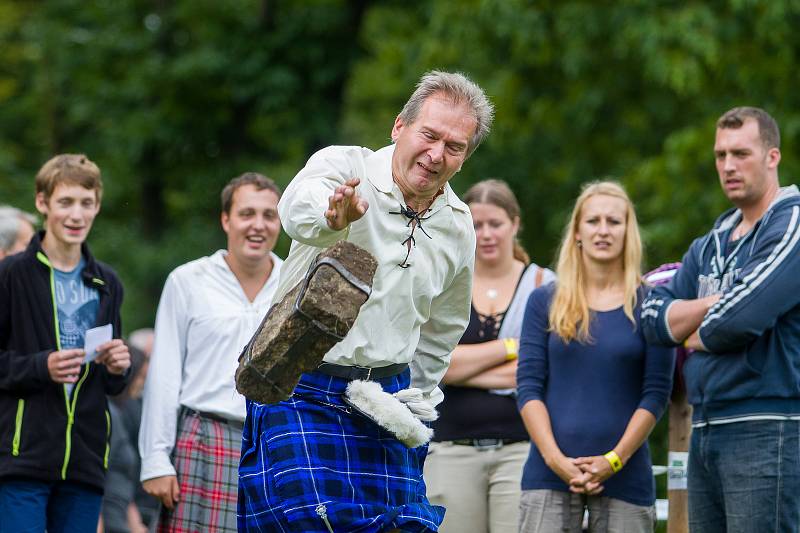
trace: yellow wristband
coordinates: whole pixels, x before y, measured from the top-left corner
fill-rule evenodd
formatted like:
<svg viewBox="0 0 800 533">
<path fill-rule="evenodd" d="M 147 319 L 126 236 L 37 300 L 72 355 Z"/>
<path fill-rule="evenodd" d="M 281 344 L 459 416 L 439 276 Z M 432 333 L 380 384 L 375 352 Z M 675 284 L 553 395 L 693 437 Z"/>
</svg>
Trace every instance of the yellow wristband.
<svg viewBox="0 0 800 533">
<path fill-rule="evenodd" d="M 517 350 L 518 352 L 517 342 L 512 338 L 504 338 L 502 340 L 504 344 L 506 352 L 506 359 L 511 360 L 516 359 L 518 356 Z"/>
<path fill-rule="evenodd" d="M 609 463 L 614 473 L 618 472 L 622 469 L 623 465 L 621 460 L 616 452 L 612 450 L 603 455 Z"/>
</svg>

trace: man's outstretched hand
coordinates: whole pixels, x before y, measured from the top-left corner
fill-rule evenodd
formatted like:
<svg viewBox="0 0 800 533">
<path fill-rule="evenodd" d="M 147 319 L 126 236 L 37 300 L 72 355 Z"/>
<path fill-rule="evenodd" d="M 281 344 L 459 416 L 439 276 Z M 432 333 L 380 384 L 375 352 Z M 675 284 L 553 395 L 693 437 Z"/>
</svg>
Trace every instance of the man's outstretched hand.
<svg viewBox="0 0 800 533">
<path fill-rule="evenodd" d="M 351 178 L 342 185 L 336 188 L 333 194 L 329 198 L 329 205 L 324 215 L 330 228 L 337 231 L 346 228 L 349 224 L 358 220 L 365 214 L 369 206 L 367 201 L 357 195 L 356 188 L 360 182 L 360 178 Z"/>
</svg>

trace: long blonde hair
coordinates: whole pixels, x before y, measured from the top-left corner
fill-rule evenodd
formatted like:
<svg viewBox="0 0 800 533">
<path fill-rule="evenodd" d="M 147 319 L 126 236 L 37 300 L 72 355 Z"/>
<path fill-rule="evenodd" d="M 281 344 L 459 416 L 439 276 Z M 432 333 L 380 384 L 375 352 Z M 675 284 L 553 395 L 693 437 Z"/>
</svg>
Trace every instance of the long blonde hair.
<svg viewBox="0 0 800 533">
<path fill-rule="evenodd" d="M 641 283 L 642 246 L 634 206 L 621 184 L 611 181 L 596 181 L 585 185 L 574 206 L 570 220 L 565 229 L 558 255 L 556 289 L 550 309 L 549 318 L 550 330 L 556 333 L 566 342 L 576 339 L 580 342 L 591 342 L 589 331 L 591 317 L 584 286 L 586 278 L 580 249 L 575 238 L 583 206 L 590 197 L 597 195 L 605 195 L 621 199 L 627 204 L 626 227 L 623 250 L 624 312 L 635 326 L 634 310 L 637 300 L 637 291 Z"/>
</svg>

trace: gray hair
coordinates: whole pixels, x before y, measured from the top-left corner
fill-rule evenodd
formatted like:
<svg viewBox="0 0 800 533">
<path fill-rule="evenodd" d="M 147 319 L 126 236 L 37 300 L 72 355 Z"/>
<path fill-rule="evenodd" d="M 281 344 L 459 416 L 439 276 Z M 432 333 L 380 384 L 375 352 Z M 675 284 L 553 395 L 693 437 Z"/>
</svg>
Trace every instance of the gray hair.
<svg viewBox="0 0 800 533">
<path fill-rule="evenodd" d="M 148 358 L 152 350 L 152 346 L 154 335 L 154 330 L 151 328 L 141 328 L 130 333 L 128 337 L 128 345 L 133 347 L 143 352 Z"/>
<path fill-rule="evenodd" d="M 416 85 L 416 89 L 404 106 L 399 115 L 404 124 L 413 123 L 418 116 L 425 101 L 430 97 L 441 92 L 455 103 L 463 103 L 470 107 L 476 120 L 476 129 L 470 141 L 467 153 L 468 158 L 490 131 L 494 114 L 494 107 L 480 87 L 466 76 L 459 72 L 453 73 L 433 70 L 424 74 Z"/>
<path fill-rule="evenodd" d="M 19 234 L 21 223 L 26 222 L 35 228 L 38 222 L 37 218 L 33 215 L 11 206 L 0 206 L 0 250 L 7 253 L 15 243 Z"/>
</svg>

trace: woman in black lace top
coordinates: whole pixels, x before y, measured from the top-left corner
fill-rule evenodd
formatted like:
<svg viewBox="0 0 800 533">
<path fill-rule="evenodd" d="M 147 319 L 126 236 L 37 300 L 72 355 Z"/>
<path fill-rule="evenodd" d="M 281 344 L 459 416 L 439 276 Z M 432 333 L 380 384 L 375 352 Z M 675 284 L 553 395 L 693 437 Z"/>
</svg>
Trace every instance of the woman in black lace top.
<svg viewBox="0 0 800 533">
<path fill-rule="evenodd" d="M 553 273 L 532 263 L 516 239 L 520 226 L 520 210 L 516 198 L 506 183 L 498 180 L 486 180 L 476 184 L 467 191 L 464 200 L 470 207 L 477 235 L 475 268 L 470 322 L 452 357 L 451 365 L 443 380 L 444 402 L 438 406 L 440 418 L 434 425 L 435 432 L 424 470 L 428 497 L 432 503 L 444 505 L 447 510 L 440 532 L 516 533 L 522 467 L 528 454 L 529 438 L 516 407 L 514 395 L 517 351 L 522 314 L 529 294 L 534 288 L 555 279 Z"/>
</svg>

